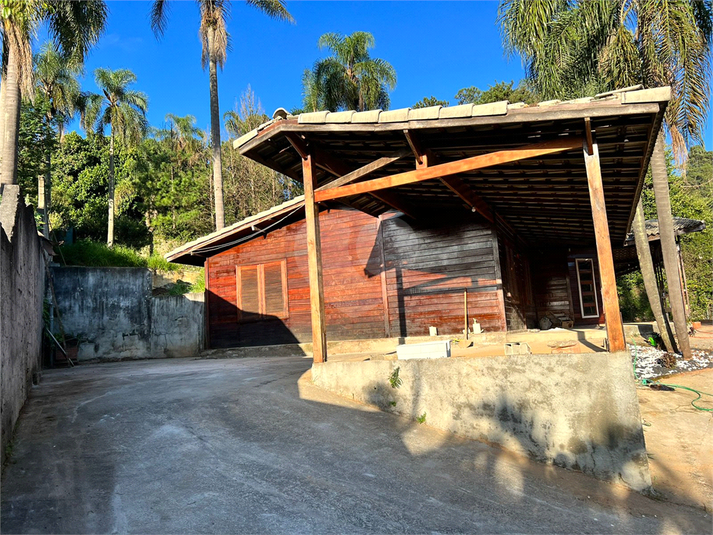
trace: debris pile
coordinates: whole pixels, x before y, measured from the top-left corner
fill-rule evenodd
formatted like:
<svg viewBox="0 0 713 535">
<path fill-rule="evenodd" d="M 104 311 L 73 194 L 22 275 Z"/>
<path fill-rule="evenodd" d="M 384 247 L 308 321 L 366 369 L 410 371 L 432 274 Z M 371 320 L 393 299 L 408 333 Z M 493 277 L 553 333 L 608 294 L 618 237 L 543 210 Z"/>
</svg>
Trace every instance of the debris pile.
<svg viewBox="0 0 713 535">
<path fill-rule="evenodd" d="M 690 360 L 684 360 L 680 354 L 674 355 L 663 350 L 648 346 L 637 346 L 630 343 L 629 348 L 631 353 L 632 359 L 635 364 L 636 376 L 640 379 L 652 379 L 681 372 L 690 371 L 707 368 L 713 368 L 713 352 L 694 349 Z"/>
</svg>

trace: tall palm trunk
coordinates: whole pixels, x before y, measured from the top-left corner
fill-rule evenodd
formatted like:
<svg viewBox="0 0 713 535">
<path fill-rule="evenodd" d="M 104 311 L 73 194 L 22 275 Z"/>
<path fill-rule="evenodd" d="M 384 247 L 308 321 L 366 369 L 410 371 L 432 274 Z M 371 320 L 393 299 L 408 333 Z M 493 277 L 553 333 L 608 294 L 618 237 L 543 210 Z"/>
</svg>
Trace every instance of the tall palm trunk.
<svg viewBox="0 0 713 535">
<path fill-rule="evenodd" d="M 45 153 L 45 172 L 44 176 L 40 176 L 38 180 L 38 211 L 41 213 L 43 221 L 43 234 L 46 239 L 49 239 L 49 213 L 51 205 L 51 161 L 52 149 L 47 146 Z M 50 129 L 52 118 L 49 114 L 46 117 L 48 130 Z"/>
<path fill-rule="evenodd" d="M 691 350 L 688 335 L 687 321 L 678 265 L 678 255 L 673 227 L 673 220 L 670 201 L 668 178 L 664 149 L 665 141 L 663 131 L 659 131 L 651 160 L 651 169 L 659 226 L 661 245 L 668 288 L 668 293 L 673 315 L 676 335 L 679 348 L 685 359 L 691 358 Z"/>
<path fill-rule="evenodd" d="M 223 182 L 222 177 L 221 147 L 220 138 L 220 118 L 218 96 L 217 64 L 214 53 L 215 47 L 215 31 L 211 29 L 208 36 L 209 58 L 210 105 L 211 119 L 211 137 L 213 161 L 213 173 L 215 204 L 215 222 L 216 230 L 221 230 L 224 226 Z"/>
<path fill-rule="evenodd" d="M 114 136 L 113 125 L 112 125 L 110 137 L 110 152 L 109 169 L 108 202 L 108 226 L 107 243 L 108 247 L 113 247 L 114 241 L 114 217 L 115 213 L 114 206 L 114 191 L 115 187 L 114 170 Z"/>
<path fill-rule="evenodd" d="M 635 238 L 637 255 L 646 291 L 650 305 L 666 350 L 671 352 L 675 352 L 676 348 L 674 344 L 674 339 L 668 319 L 664 314 L 661 296 L 657 283 L 648 239 L 645 228 L 645 220 L 642 202 L 639 198 L 634 218 L 632 222 L 632 228 Z"/>
<path fill-rule="evenodd" d="M 12 45 L 9 45 L 6 76 L 2 83 L 5 87 L 4 104 L 2 111 L 3 118 L 2 161 L 0 165 L 0 185 L 16 183 L 17 161 L 17 148 L 19 128 L 20 106 L 19 69 L 19 60 L 17 52 Z"/>
<path fill-rule="evenodd" d="M 2 80 L 0 83 L 0 162 L 2 161 L 2 157 L 4 144 L 4 135 L 5 131 L 4 127 L 5 123 L 5 114 L 6 90 L 7 85 L 6 81 L 7 77 L 7 73 L 3 71 L 2 76 Z"/>
</svg>

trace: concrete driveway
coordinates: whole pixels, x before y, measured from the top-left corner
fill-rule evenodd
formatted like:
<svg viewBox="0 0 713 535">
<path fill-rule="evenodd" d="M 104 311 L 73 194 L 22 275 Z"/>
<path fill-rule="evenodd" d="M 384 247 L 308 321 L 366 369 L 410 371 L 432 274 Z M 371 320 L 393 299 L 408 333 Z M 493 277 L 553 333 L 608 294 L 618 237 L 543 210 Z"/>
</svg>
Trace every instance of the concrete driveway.
<svg viewBox="0 0 713 535">
<path fill-rule="evenodd" d="M 3 533 L 302 533 L 710 533 L 711 518 L 704 511 L 653 500 L 581 474 L 548 467 L 339 398 L 311 386 L 305 376 L 312 361 L 298 357 L 227 360 L 197 360 L 181 359 L 93 365 L 46 372 L 42 384 L 34 389 L 20 421 L 10 463 L 3 474 L 1 524 Z"/>
</svg>

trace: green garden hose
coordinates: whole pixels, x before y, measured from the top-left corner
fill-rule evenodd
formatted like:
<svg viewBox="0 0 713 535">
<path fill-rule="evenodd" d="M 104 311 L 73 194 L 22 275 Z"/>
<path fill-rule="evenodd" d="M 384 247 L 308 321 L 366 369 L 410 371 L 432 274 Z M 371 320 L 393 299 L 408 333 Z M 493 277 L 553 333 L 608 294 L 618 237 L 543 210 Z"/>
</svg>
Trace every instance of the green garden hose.
<svg viewBox="0 0 713 535">
<path fill-rule="evenodd" d="M 696 405 L 696 402 L 701 399 L 704 395 L 713 397 L 713 394 L 700 391 L 686 386 L 663 383 L 656 381 L 651 381 L 647 379 L 639 379 L 636 373 L 636 366 L 638 359 L 638 345 L 635 345 L 635 357 L 633 365 L 635 379 L 643 386 L 658 385 L 673 388 L 677 388 L 690 391 L 696 394 L 698 396 L 690 403 L 694 408 L 701 411 L 713 412 L 713 408 L 707 408 Z"/>
</svg>

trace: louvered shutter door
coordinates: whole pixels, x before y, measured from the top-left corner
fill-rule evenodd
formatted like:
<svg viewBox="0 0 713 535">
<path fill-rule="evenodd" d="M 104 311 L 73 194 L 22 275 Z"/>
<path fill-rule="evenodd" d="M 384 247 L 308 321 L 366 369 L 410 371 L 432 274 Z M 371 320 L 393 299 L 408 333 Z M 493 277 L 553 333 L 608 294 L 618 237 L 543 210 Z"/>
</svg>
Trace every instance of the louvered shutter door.
<svg viewBox="0 0 713 535">
<path fill-rule="evenodd" d="M 260 303 L 258 283 L 258 266 L 252 266 L 250 267 L 240 267 L 240 304 L 241 314 L 260 314 Z"/>
<path fill-rule="evenodd" d="M 283 285 L 285 281 L 283 279 L 283 271 L 282 262 L 263 265 L 264 271 L 264 278 L 265 314 L 280 317 L 285 316 L 285 307 Z"/>
</svg>

